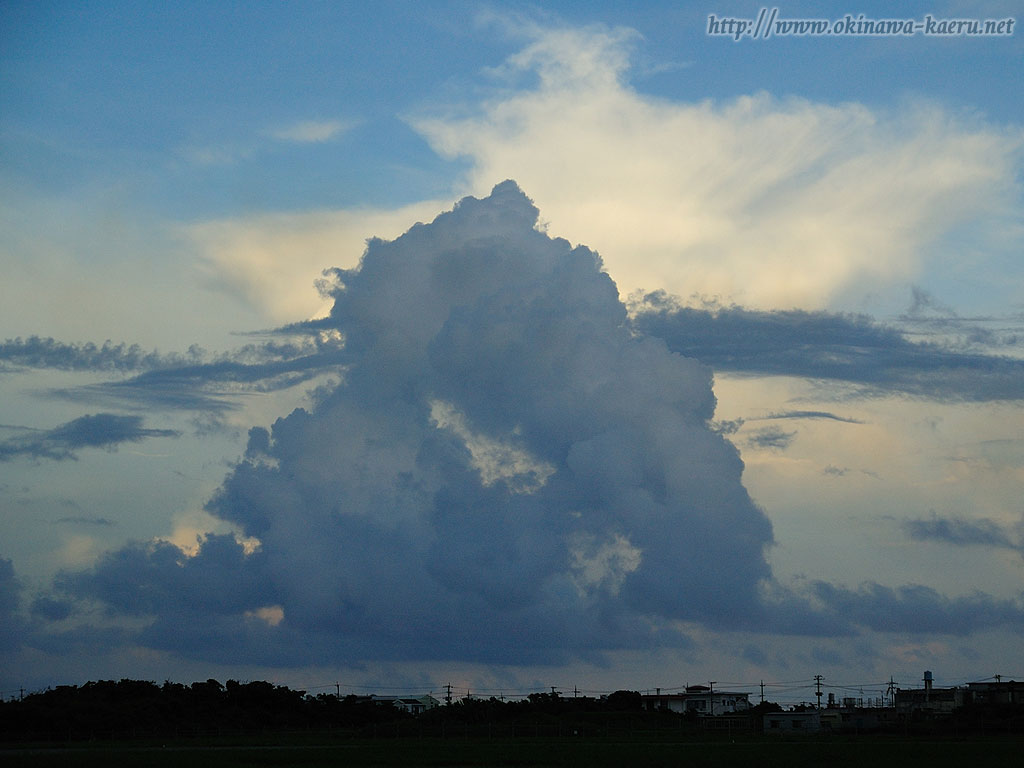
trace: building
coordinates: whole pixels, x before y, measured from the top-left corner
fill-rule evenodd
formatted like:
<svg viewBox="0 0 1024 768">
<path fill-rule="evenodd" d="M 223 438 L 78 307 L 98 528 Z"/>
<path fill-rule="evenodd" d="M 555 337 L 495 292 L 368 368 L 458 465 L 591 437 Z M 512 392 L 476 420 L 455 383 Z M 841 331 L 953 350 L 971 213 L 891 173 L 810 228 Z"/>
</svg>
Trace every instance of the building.
<svg viewBox="0 0 1024 768">
<path fill-rule="evenodd" d="M 858 732 L 878 730 L 890 727 L 895 724 L 897 715 L 894 709 L 882 707 L 873 707 L 845 706 L 821 710 L 821 730 L 837 732 Z"/>
<path fill-rule="evenodd" d="M 904 717 L 921 718 L 951 715 L 954 710 L 962 706 L 965 702 L 966 689 L 960 687 L 940 688 L 934 688 L 932 674 L 929 670 L 924 672 L 924 688 L 918 689 L 896 689 L 894 696 L 894 703 L 897 713 Z"/>
<path fill-rule="evenodd" d="M 410 713 L 414 715 L 419 714 L 429 709 L 437 708 L 441 702 L 429 695 L 416 697 L 384 696 L 371 695 L 370 700 L 379 705 L 384 705 L 389 704 Z"/>
<path fill-rule="evenodd" d="M 763 716 L 763 726 L 765 734 L 798 733 L 819 733 L 822 729 L 822 710 L 814 709 L 809 710 L 768 713 Z"/>
<path fill-rule="evenodd" d="M 654 695 L 649 694 L 641 696 L 642 707 L 647 710 L 665 710 L 684 714 L 694 712 L 699 715 L 714 716 L 745 712 L 750 709 L 749 693 L 713 690 L 708 686 L 697 685 L 686 687 L 684 692 L 662 693 L 660 688 Z"/>
<path fill-rule="evenodd" d="M 1024 682 L 1011 681 L 1003 682 L 998 680 L 996 681 L 972 682 L 967 684 L 967 702 L 974 705 L 1005 706 L 1019 706 L 1024 705 Z"/>
</svg>

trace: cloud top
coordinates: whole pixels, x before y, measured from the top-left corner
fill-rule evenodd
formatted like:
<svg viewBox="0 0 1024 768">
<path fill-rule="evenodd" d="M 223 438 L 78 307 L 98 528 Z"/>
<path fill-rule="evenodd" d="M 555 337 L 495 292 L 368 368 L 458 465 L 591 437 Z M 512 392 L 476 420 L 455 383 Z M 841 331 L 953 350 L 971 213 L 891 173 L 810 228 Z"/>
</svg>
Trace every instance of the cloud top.
<svg viewBox="0 0 1024 768">
<path fill-rule="evenodd" d="M 492 99 L 423 116 L 413 123 L 441 155 L 469 160 L 468 189 L 482 192 L 497 178 L 513 177 L 532 192 L 555 233 L 575 237 L 599 249 L 623 293 L 660 288 L 682 295 L 713 295 L 751 307 L 797 307 L 814 310 L 937 270 L 974 280 L 978 277 L 964 262 L 963 249 L 944 246 L 942 236 L 950 232 L 1011 265 L 1019 235 L 1007 238 L 1001 233 L 1020 232 L 1019 176 L 1024 134 L 918 101 L 891 113 L 854 103 L 827 104 L 763 93 L 683 104 L 645 95 L 630 84 L 632 31 L 598 26 L 567 29 L 521 25 L 516 29 L 529 43 L 493 71 L 499 79 Z M 1005 285 L 992 284 L 992 291 L 1007 294 Z"/>
</svg>

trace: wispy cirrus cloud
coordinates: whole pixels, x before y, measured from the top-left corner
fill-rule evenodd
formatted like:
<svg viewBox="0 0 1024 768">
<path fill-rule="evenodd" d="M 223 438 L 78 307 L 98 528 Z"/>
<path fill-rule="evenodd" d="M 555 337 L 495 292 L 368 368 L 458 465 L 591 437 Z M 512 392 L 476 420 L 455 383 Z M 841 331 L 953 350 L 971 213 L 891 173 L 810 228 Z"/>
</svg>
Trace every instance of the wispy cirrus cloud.
<svg viewBox="0 0 1024 768">
<path fill-rule="evenodd" d="M 790 446 L 797 433 L 796 431 L 789 432 L 777 427 L 768 427 L 756 431 L 747 437 L 747 442 L 752 446 L 762 449 L 784 450 Z"/>
<path fill-rule="evenodd" d="M 904 529 L 912 539 L 919 541 L 935 541 L 957 546 L 977 546 L 1018 550 L 1024 554 L 1024 544 L 1015 538 L 1008 527 L 994 520 L 987 518 L 969 519 L 961 517 L 943 517 L 933 515 L 928 518 L 906 520 L 903 524 Z"/>
<path fill-rule="evenodd" d="M 774 412 L 762 417 L 749 419 L 750 421 L 765 420 L 785 420 L 792 419 L 796 420 L 803 419 L 818 420 L 820 419 L 852 424 L 863 424 L 863 421 L 855 418 L 841 416 L 828 411 L 806 410 L 790 410 L 788 411 Z"/>
<path fill-rule="evenodd" d="M 178 437 L 180 433 L 174 430 L 143 428 L 143 417 L 131 415 L 127 416 L 105 413 L 99 413 L 78 418 L 49 430 L 14 428 L 21 433 L 0 442 L 0 461 L 9 461 L 19 457 L 42 458 L 57 460 L 74 459 L 80 449 L 93 447 L 113 449 L 122 443 L 133 442 L 156 437 Z"/>
<path fill-rule="evenodd" d="M 79 371 L 112 371 L 123 372 L 172 367 L 198 363 L 206 356 L 205 351 L 193 346 L 186 354 L 161 354 L 155 350 L 147 351 L 135 344 L 115 343 L 108 340 L 98 345 L 94 343 L 65 343 L 49 337 L 30 336 L 24 339 L 20 337 L 0 342 L 0 367 L 4 364 L 28 368 Z"/>
<path fill-rule="evenodd" d="M 322 143 L 337 138 L 357 125 L 357 120 L 311 120 L 301 121 L 269 131 L 268 135 L 278 140 L 299 143 Z"/>
<path fill-rule="evenodd" d="M 357 120 L 303 120 L 267 130 L 259 137 L 252 136 L 239 138 L 233 141 L 226 141 L 203 144 L 190 144 L 179 147 L 178 154 L 190 164 L 201 167 L 226 167 L 257 158 L 274 142 L 283 142 L 299 144 L 321 144 L 337 139 L 359 124 Z"/>
<path fill-rule="evenodd" d="M 49 338 L 34 337 L 10 339 L 0 344 L 0 370 L 41 369 L 82 372 L 133 374 L 129 377 L 71 387 L 53 388 L 39 394 L 75 401 L 138 407 L 144 405 L 211 411 L 233 408 L 230 397 L 243 392 L 276 391 L 300 384 L 328 371 L 336 371 L 345 362 L 343 341 L 340 336 L 297 323 L 287 331 L 267 331 L 288 338 L 245 345 L 228 353 L 212 353 L 194 345 L 184 354 L 148 352 L 138 346 L 105 342 L 101 345 L 65 343 Z"/>
<path fill-rule="evenodd" d="M 702 361 L 720 371 L 764 375 L 785 375 L 847 383 L 856 386 L 859 394 L 898 393 L 950 401 L 1024 400 L 1024 359 L 951 350 L 941 345 L 909 341 L 899 329 L 884 325 L 867 316 L 802 310 L 759 311 L 736 307 L 688 307 L 664 293 L 647 294 L 633 305 L 633 323 L 639 331 L 663 339 L 673 351 Z"/>
</svg>

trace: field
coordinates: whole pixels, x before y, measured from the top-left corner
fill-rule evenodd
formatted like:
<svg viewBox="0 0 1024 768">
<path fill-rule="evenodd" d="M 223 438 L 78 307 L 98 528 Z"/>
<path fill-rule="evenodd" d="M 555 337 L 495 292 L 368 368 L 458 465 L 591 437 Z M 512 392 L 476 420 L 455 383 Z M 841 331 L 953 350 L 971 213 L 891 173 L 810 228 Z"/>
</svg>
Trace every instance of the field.
<svg viewBox="0 0 1024 768">
<path fill-rule="evenodd" d="M 756 737 L 717 740 L 628 739 L 519 738 L 515 739 L 408 739 L 308 740 L 289 735 L 278 739 L 264 738 L 255 743 L 219 743 L 209 740 L 191 740 L 160 744 L 146 742 L 77 744 L 60 747 L 24 747 L 0 749 L 0 760 L 6 768 L 62 766 L 187 766 L 191 768 L 245 766 L 621 766 L 756 766 L 760 768 L 812 768 L 876 765 L 950 767 L 976 763 L 1015 765 L 1024 748 L 1024 738 L 913 741 L 885 737 L 780 739 Z"/>
</svg>

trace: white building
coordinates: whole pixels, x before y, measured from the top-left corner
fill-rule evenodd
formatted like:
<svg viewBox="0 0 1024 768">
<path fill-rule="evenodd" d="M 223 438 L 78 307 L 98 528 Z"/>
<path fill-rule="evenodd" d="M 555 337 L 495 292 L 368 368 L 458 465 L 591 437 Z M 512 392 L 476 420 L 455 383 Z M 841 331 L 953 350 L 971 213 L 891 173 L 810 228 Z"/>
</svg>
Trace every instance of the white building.
<svg viewBox="0 0 1024 768">
<path fill-rule="evenodd" d="M 389 704 L 415 715 L 430 709 L 438 707 L 440 702 L 432 696 L 427 695 L 416 697 L 394 696 L 380 696 L 374 695 L 369 698 L 375 703 L 383 705 Z"/>
<path fill-rule="evenodd" d="M 666 710 L 683 714 L 695 711 L 698 715 L 720 715 L 744 712 L 750 709 L 749 693 L 741 692 L 713 690 L 707 686 L 687 686 L 684 692 L 662 693 L 659 688 L 655 695 L 648 694 L 641 696 L 643 708 L 649 710 Z"/>
</svg>

